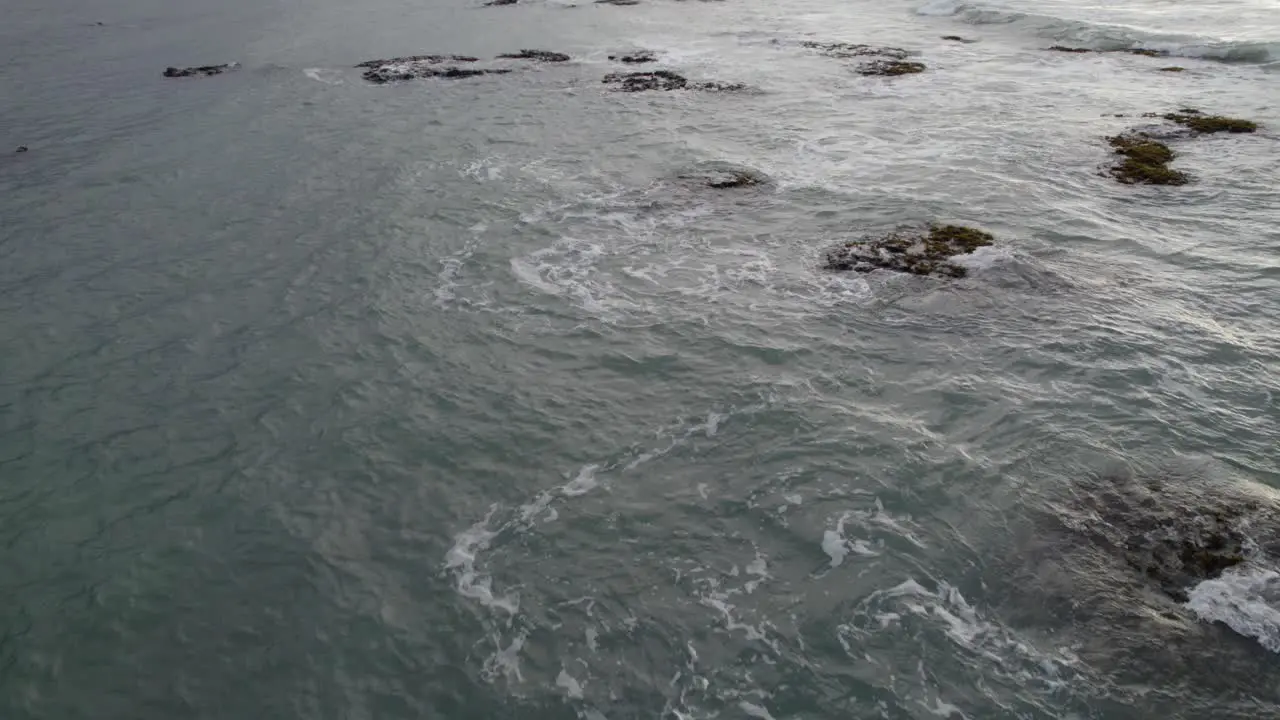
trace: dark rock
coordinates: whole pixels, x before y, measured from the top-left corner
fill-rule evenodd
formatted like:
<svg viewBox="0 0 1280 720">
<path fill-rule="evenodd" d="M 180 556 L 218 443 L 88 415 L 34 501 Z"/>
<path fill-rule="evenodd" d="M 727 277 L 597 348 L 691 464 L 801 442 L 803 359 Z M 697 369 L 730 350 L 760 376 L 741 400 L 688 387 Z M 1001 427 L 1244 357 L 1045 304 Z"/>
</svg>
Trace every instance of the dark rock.
<svg viewBox="0 0 1280 720">
<path fill-rule="evenodd" d="M 1166 145 L 1140 133 L 1109 137 L 1108 141 L 1117 153 L 1125 158 L 1110 169 L 1111 175 L 1121 183 L 1131 184 L 1185 185 L 1190 179 L 1185 173 L 1169 168 L 1168 164 L 1176 157 L 1173 151 Z"/>
<path fill-rule="evenodd" d="M 478 58 L 469 56 L 455 55 L 427 54 L 367 61 L 360 63 L 354 67 L 371 69 L 393 64 L 407 64 L 412 63 L 439 64 L 447 62 L 461 62 L 470 63 L 477 62 Z"/>
<path fill-rule="evenodd" d="M 897 76 L 924 72 L 926 67 L 923 63 L 894 60 L 877 60 L 861 65 L 858 69 L 859 74 L 867 76 Z"/>
<path fill-rule="evenodd" d="M 949 41 L 962 43 L 967 44 L 977 43 L 977 40 L 969 39 L 956 35 L 947 35 L 941 37 L 941 39 Z"/>
<path fill-rule="evenodd" d="M 813 41 L 805 41 L 800 44 L 806 48 L 818 50 L 829 57 L 845 59 L 849 58 L 875 56 L 903 60 L 911 54 L 907 51 L 900 48 L 869 46 L 864 44 L 834 43 L 824 43 Z"/>
<path fill-rule="evenodd" d="M 678 177 L 684 180 L 715 189 L 728 189 L 748 187 L 767 183 L 770 179 L 761 172 L 745 167 L 723 162 L 709 162 L 681 172 Z"/>
<path fill-rule="evenodd" d="M 1186 68 L 1179 66 L 1169 66 L 1165 67 L 1159 68 L 1160 71 L 1165 72 L 1184 72 Z"/>
<path fill-rule="evenodd" d="M 1165 57 L 1170 54 L 1166 51 L 1138 48 L 1140 49 L 1131 49 L 1123 51 L 1130 54 L 1148 57 Z"/>
<path fill-rule="evenodd" d="M 640 0 L 595 0 L 595 4 L 604 4 L 620 6 L 631 6 L 640 4 Z"/>
<path fill-rule="evenodd" d="M 852 241 L 827 252 L 824 267 L 829 270 L 863 272 L 883 269 L 919 275 L 934 275 L 957 278 L 965 276 L 966 269 L 949 261 L 953 256 L 971 253 L 981 247 L 991 245 L 994 240 L 992 235 L 975 229 L 952 225 L 932 225 L 926 232 L 918 229 L 901 229 L 883 236 Z"/>
<path fill-rule="evenodd" d="M 686 78 L 673 72 L 662 70 L 648 72 L 620 73 L 612 73 L 605 76 L 602 82 L 620 85 L 619 91 L 634 92 L 656 90 L 662 90 L 667 91 L 687 88 L 689 84 Z"/>
<path fill-rule="evenodd" d="M 420 55 L 397 58 L 361 62 L 356 67 L 365 69 L 363 76 L 366 81 L 380 84 L 389 82 L 434 77 L 452 79 L 459 79 L 494 74 L 507 74 L 511 69 L 462 68 L 444 63 L 472 63 L 478 61 L 475 57 L 455 55 Z"/>
<path fill-rule="evenodd" d="M 610 55 L 608 59 L 629 64 L 636 64 L 656 62 L 657 58 L 653 51 L 645 50 L 641 50 L 622 55 Z"/>
<path fill-rule="evenodd" d="M 202 76 L 211 76 L 221 74 L 237 66 L 235 62 L 221 65 L 181 68 L 169 67 L 163 72 L 164 77 L 173 78 L 180 78 Z"/>
<path fill-rule="evenodd" d="M 516 53 L 504 54 L 497 56 L 502 59 L 518 59 L 545 62 L 565 62 L 570 60 L 570 56 L 566 54 L 551 51 L 523 49 Z"/>
<path fill-rule="evenodd" d="M 1240 119 L 1218 116 L 1205 115 L 1201 111 L 1187 108 L 1175 113 L 1164 114 L 1162 118 L 1184 126 L 1199 134 L 1209 134 L 1221 132 L 1236 133 L 1252 133 L 1256 131 L 1258 126 L 1256 122 Z"/>
<path fill-rule="evenodd" d="M 518 0 L 490 0 L 484 4 L 487 6 L 502 6 L 513 5 L 517 4 Z"/>
<path fill-rule="evenodd" d="M 604 77 L 603 83 L 620 85 L 617 90 L 625 92 L 685 90 L 719 91 L 726 92 L 744 90 L 746 86 L 740 83 L 705 82 L 693 83 L 677 73 L 664 70 L 646 72 L 610 73 Z"/>
<path fill-rule="evenodd" d="M 18 146 L 16 150 L 14 151 L 17 153 L 24 153 L 29 151 L 28 147 L 24 145 L 25 146 Z"/>
<path fill-rule="evenodd" d="M 1070 47 L 1058 45 L 1054 45 L 1046 49 L 1053 51 L 1071 53 L 1087 53 L 1096 52 L 1093 50 L 1088 48 Z"/>
</svg>

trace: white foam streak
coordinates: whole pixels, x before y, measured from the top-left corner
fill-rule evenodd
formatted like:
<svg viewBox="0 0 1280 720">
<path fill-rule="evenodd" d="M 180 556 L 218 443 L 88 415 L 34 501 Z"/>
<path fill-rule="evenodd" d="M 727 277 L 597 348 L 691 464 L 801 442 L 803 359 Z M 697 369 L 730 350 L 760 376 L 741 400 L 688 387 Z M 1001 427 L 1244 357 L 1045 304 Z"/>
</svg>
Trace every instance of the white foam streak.
<svg viewBox="0 0 1280 720">
<path fill-rule="evenodd" d="M 1280 654 L 1280 573 L 1264 568 L 1247 568 L 1226 573 L 1216 579 L 1201 582 L 1190 591 L 1187 605 L 1202 621 L 1223 623 L 1239 634 L 1254 638 L 1266 649 Z"/>
<path fill-rule="evenodd" d="M 501 609 L 514 616 L 519 608 L 518 598 L 495 595 L 492 590 L 492 579 L 478 571 L 476 565 L 481 552 L 488 549 L 492 541 L 498 533 L 489 529 L 488 525 L 497 508 L 495 504 L 482 520 L 455 536 L 454 544 L 446 554 L 446 568 L 454 572 L 457 591 L 463 596 L 475 600 L 485 607 Z"/>
</svg>

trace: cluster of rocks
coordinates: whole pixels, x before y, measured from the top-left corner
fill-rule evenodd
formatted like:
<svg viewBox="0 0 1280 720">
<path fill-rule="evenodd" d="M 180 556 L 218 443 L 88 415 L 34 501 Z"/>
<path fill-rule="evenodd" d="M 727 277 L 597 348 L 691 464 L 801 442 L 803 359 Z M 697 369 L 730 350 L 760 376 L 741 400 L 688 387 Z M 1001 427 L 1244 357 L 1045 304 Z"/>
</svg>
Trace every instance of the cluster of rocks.
<svg viewBox="0 0 1280 720">
<path fill-rule="evenodd" d="M 609 60 L 620 62 L 627 64 L 641 64 L 655 62 L 657 61 L 657 56 L 653 51 L 647 50 L 639 50 L 626 53 L 621 53 L 607 56 Z"/>
<path fill-rule="evenodd" d="M 926 229 L 904 228 L 879 236 L 850 241 L 828 251 L 824 265 L 826 269 L 840 271 L 869 272 L 880 269 L 919 275 L 933 275 L 955 278 L 966 276 L 966 268 L 949 261 L 955 256 L 969 254 L 982 247 L 993 245 L 994 239 L 991 234 L 972 228 L 955 225 L 932 225 Z"/>
<path fill-rule="evenodd" d="M 616 90 L 623 92 L 694 90 L 728 92 L 746 90 L 745 84 L 739 83 L 705 82 L 692 82 L 683 76 L 671 71 L 662 70 L 644 72 L 610 73 L 604 77 L 603 83 L 614 85 Z"/>
<path fill-rule="evenodd" d="M 169 78 L 180 78 L 210 76 L 221 74 L 238 66 L 237 62 L 226 64 L 182 68 L 174 67 L 169 67 L 164 70 L 163 76 Z"/>
<path fill-rule="evenodd" d="M 1106 138 L 1116 154 L 1124 158 L 1110 168 L 1110 175 L 1123 184 L 1185 185 L 1191 180 L 1188 174 L 1168 167 L 1177 155 L 1162 139 L 1178 135 L 1165 133 L 1158 136 L 1154 129 L 1142 129 Z M 1147 113 L 1143 117 L 1160 118 L 1184 127 L 1183 138 L 1218 133 L 1251 133 L 1256 131 L 1258 125 L 1251 121 L 1216 115 L 1207 115 L 1197 109 L 1185 108 L 1176 112 L 1163 114 Z"/>
<path fill-rule="evenodd" d="M 817 50 L 826 56 L 841 59 L 867 58 L 857 69 L 858 74 L 869 76 L 898 76 L 923 72 L 927 68 L 923 63 L 906 61 L 910 54 L 907 50 L 899 48 L 874 46 L 862 44 L 840 43 L 828 43 L 813 41 L 805 41 L 800 44 L 807 48 Z"/>
<path fill-rule="evenodd" d="M 478 62 L 478 58 L 459 55 L 439 55 L 429 54 L 386 59 L 373 60 L 360 63 L 356 67 L 366 70 L 363 74 L 364 79 L 370 82 L 381 84 L 390 82 L 432 77 L 455 79 L 492 74 L 504 74 L 512 71 L 505 68 L 489 68 L 461 67 L 457 64 L 469 64 Z"/>
</svg>

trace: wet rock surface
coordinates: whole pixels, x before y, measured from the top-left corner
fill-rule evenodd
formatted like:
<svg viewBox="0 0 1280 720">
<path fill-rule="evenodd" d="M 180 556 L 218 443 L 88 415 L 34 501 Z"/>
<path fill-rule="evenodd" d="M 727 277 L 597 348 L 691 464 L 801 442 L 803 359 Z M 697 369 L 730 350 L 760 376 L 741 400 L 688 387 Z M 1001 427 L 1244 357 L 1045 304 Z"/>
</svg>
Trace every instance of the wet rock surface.
<svg viewBox="0 0 1280 720">
<path fill-rule="evenodd" d="M 889 77 L 920 73 L 925 71 L 926 67 L 923 63 L 894 60 L 876 60 L 860 65 L 856 71 L 863 76 L 884 76 Z"/>
<path fill-rule="evenodd" d="M 467 78 L 493 74 L 504 74 L 512 71 L 508 69 L 502 69 L 463 67 L 450 63 L 467 64 L 478 62 L 478 58 L 459 55 L 438 55 L 430 54 L 366 61 L 355 66 L 364 69 L 363 78 L 368 81 L 379 84 L 431 77 L 453 79 Z"/>
<path fill-rule="evenodd" d="M 504 59 L 516 59 L 543 62 L 566 62 L 571 59 L 569 55 L 557 52 L 541 50 L 523 49 L 515 53 L 500 54 L 497 58 Z"/>
<path fill-rule="evenodd" d="M 1050 51 L 1069 53 L 1076 53 L 1081 54 L 1094 52 L 1094 50 L 1087 48 L 1073 47 L 1057 45 L 1053 45 L 1046 49 Z"/>
<path fill-rule="evenodd" d="M 724 162 L 708 162 L 680 172 L 676 177 L 690 183 L 716 189 L 730 189 L 757 186 L 767 183 L 770 179 L 765 174 L 751 168 Z"/>
<path fill-rule="evenodd" d="M 1258 124 L 1248 120 L 1208 114 L 1193 108 L 1184 108 L 1172 113 L 1143 113 L 1144 118 L 1162 119 L 1180 126 L 1166 130 L 1159 127 L 1147 127 L 1106 138 L 1116 154 L 1125 159 L 1110 168 L 1110 175 L 1124 184 L 1185 185 L 1191 180 L 1187 174 L 1170 168 L 1169 164 L 1176 156 L 1172 149 L 1161 140 L 1186 139 L 1217 133 L 1240 134 L 1256 132 Z"/>
<path fill-rule="evenodd" d="M 518 0 L 490 0 L 484 4 L 486 6 L 504 6 L 513 5 L 517 4 Z"/>
<path fill-rule="evenodd" d="M 653 51 L 647 50 L 639 50 L 621 54 L 616 54 L 608 56 L 609 60 L 630 64 L 641 64 L 655 62 L 657 61 L 657 56 Z"/>
<path fill-rule="evenodd" d="M 1165 72 L 1184 72 L 1186 68 L 1179 66 L 1169 66 L 1165 67 L 1159 68 L 1160 71 Z"/>
<path fill-rule="evenodd" d="M 595 4 L 602 4 L 620 6 L 632 6 L 640 4 L 640 0 L 595 0 Z"/>
<path fill-rule="evenodd" d="M 919 275 L 932 275 L 956 278 L 967 275 L 966 268 L 949 261 L 955 256 L 971 253 L 981 247 L 992 245 L 995 239 L 988 233 L 968 227 L 952 225 L 932 225 L 925 229 L 905 228 L 877 237 L 871 237 L 848 242 L 827 252 L 824 267 L 829 270 L 840 271 L 869 272 L 880 269 Z"/>
<path fill-rule="evenodd" d="M 687 78 L 671 71 L 659 70 L 646 72 L 610 73 L 602 79 L 605 84 L 615 85 L 618 91 L 629 92 L 687 90 L 715 91 L 726 92 L 744 90 L 746 85 L 739 83 L 703 82 L 690 82 Z"/>
<path fill-rule="evenodd" d="M 163 73 L 163 76 L 169 78 L 179 78 L 212 76 L 221 74 L 237 67 L 237 63 L 228 63 L 219 65 L 203 66 L 182 68 L 172 67 L 167 67 Z"/>
<path fill-rule="evenodd" d="M 907 58 L 910 54 L 907 50 L 899 48 L 845 43 L 826 43 L 814 41 L 805 41 L 800 44 L 806 48 L 817 50 L 827 56 L 842 59 L 876 57 L 899 60 Z"/>
<path fill-rule="evenodd" d="M 1124 159 L 1110 169 L 1111 175 L 1121 182 L 1128 184 L 1185 185 L 1190 179 L 1185 173 L 1169 168 L 1169 164 L 1175 157 L 1173 151 L 1165 144 L 1139 133 L 1108 137 L 1107 139 L 1117 155 L 1121 155 Z"/>
<path fill-rule="evenodd" d="M 968 44 L 976 43 L 977 40 L 965 38 L 957 35 L 940 36 L 943 40 Z"/>
<path fill-rule="evenodd" d="M 1217 115 L 1208 115 L 1196 109 L 1190 108 L 1185 108 L 1173 113 L 1167 113 L 1161 117 L 1166 120 L 1179 124 L 1198 134 L 1210 134 L 1223 132 L 1230 133 L 1254 133 L 1258 127 L 1257 123 L 1247 120 Z"/>
</svg>

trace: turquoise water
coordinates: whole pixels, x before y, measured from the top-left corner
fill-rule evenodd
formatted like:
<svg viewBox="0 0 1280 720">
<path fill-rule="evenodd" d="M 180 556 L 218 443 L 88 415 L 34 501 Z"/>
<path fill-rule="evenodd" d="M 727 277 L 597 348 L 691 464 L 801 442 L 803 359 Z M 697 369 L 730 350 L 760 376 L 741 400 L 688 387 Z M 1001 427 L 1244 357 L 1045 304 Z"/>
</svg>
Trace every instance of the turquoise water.
<svg viewBox="0 0 1280 720">
<path fill-rule="evenodd" d="M 1110 566 L 1101 547 L 1044 540 L 1042 515 L 1088 522 L 1051 497 L 1092 492 L 1079 478 L 1121 468 L 1231 484 L 1264 498 L 1280 483 L 1280 189 L 1274 3 L 1169 3 L 649 2 L 629 8 L 539 1 L 489 9 L 476 3 L 248 4 L 201 8 L 129 0 L 110 7 L 26 2 L 5 11 L 0 97 L 0 605 L 0 718 L 1028 718 L 1265 717 L 1280 713 L 1277 601 L 1245 580 L 1220 581 L 1241 608 L 1214 625 Z M 819 262 L 832 243 L 903 223 L 934 221 L 979 225 L 998 241 L 968 258 L 964 280 L 825 273 Z M 1111 159 L 1104 138 L 1185 105 L 1259 121 L 1260 133 L 1173 141 L 1186 187 L 1125 187 L 1104 176 Z M 433 52 L 490 56 L 529 46 L 570 53 L 573 61 L 480 78 L 370 86 L 352 66 L 370 58 Z M 617 94 L 601 87 L 613 52 L 646 47 L 689 79 L 748 83 L 750 93 Z M 799 44 L 806 39 L 908 47 L 930 68 L 916 77 L 868 78 Z M 706 162 L 740 163 L 770 176 L 764 186 L 716 192 L 678 178 Z M 1050 44 L 1170 50 L 1168 58 L 1045 52 Z M 239 69 L 214 78 L 163 79 L 164 67 L 237 61 Z M 1260 549 L 1257 583 L 1273 567 Z"/>
</svg>

